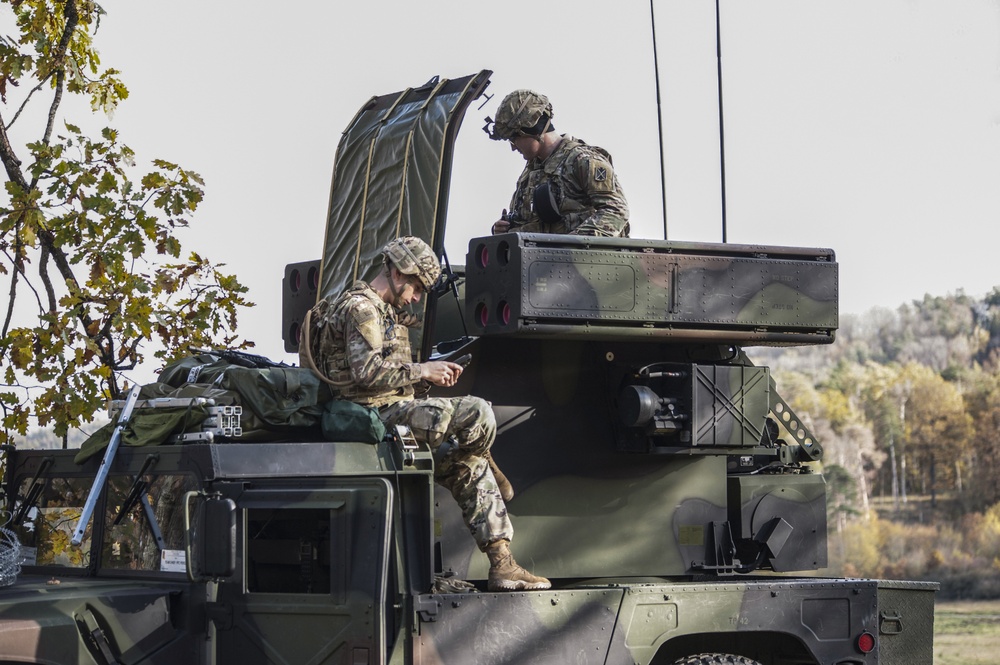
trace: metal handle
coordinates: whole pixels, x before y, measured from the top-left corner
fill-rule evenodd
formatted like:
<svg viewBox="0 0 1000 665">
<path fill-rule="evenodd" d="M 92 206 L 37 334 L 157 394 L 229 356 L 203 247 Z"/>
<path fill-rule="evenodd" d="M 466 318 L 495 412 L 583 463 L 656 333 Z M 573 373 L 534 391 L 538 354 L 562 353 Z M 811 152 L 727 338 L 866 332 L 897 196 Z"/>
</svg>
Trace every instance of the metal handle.
<svg viewBox="0 0 1000 665">
<path fill-rule="evenodd" d="M 77 546 L 81 544 L 85 530 L 92 516 L 98 498 L 102 490 L 118 447 L 123 429 L 128 422 L 139 395 L 140 389 L 139 384 L 134 384 L 129 394 L 124 408 L 119 418 L 118 424 L 114 429 L 95 479 L 83 509 L 77 526 L 71 539 L 72 545 Z"/>
</svg>

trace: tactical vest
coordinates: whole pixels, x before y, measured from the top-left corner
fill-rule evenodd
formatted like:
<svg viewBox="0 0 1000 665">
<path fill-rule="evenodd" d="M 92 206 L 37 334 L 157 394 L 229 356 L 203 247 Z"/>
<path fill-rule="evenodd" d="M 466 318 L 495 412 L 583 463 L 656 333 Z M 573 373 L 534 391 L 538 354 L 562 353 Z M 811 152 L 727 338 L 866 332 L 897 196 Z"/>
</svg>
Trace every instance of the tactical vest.
<svg viewBox="0 0 1000 665">
<path fill-rule="evenodd" d="M 572 167 L 571 159 L 578 148 L 598 154 L 611 163 L 611 156 L 607 151 L 597 146 L 591 146 L 580 140 L 566 135 L 553 153 L 539 166 L 532 167 L 528 165 L 519 177 L 511 203 L 511 212 L 515 220 L 525 223 L 514 229 L 522 232 L 567 233 L 573 230 L 562 220 L 551 222 L 544 222 L 532 206 L 536 188 L 543 183 L 548 182 L 559 214 L 564 216 L 571 213 L 587 210 L 588 204 L 565 195 L 566 185 L 570 178 L 567 170 Z"/>
<path fill-rule="evenodd" d="M 348 346 L 348 331 L 358 325 L 349 306 L 357 297 L 363 299 L 360 307 L 354 306 L 354 312 L 361 311 L 373 317 L 380 332 L 382 365 L 412 374 L 412 355 L 407 328 L 399 323 L 392 307 L 381 300 L 368 284 L 359 281 L 333 301 L 323 299 L 313 310 L 311 317 L 311 342 L 313 357 L 316 367 L 326 378 L 335 397 L 378 408 L 397 402 L 414 398 L 413 382 L 400 386 L 363 386 L 356 383 L 352 375 L 350 364 L 352 350 Z M 355 353 L 367 353 L 369 349 L 355 349 Z"/>
</svg>

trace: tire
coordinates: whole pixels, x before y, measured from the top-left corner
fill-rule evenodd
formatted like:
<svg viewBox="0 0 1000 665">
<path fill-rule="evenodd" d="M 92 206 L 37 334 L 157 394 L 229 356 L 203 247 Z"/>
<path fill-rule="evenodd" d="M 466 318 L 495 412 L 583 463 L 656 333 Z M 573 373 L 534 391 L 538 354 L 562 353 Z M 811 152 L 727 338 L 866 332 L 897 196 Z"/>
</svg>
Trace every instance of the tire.
<svg viewBox="0 0 1000 665">
<path fill-rule="evenodd" d="M 712 653 L 703 653 L 682 658 L 675 661 L 673 665 L 760 665 L 759 662 L 740 655 Z"/>
</svg>

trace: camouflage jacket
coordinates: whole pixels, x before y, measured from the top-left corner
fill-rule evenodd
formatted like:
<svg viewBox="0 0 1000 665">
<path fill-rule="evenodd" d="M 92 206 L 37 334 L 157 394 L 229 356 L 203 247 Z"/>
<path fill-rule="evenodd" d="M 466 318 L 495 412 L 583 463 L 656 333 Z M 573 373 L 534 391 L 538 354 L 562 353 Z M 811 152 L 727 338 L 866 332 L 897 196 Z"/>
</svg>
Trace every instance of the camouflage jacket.
<svg viewBox="0 0 1000 665">
<path fill-rule="evenodd" d="M 628 205 L 612 166 L 611 157 L 604 149 L 589 145 L 568 135 L 564 135 L 552 154 L 543 161 L 533 160 L 527 163 L 519 178 L 510 205 L 511 231 L 628 237 Z M 549 184 L 553 204 L 557 207 L 560 219 L 553 222 L 544 222 L 533 204 L 536 189 L 545 182 Z"/>
<path fill-rule="evenodd" d="M 312 313 L 311 345 L 315 366 L 329 381 L 335 397 L 378 408 L 400 401 L 414 399 L 414 385 L 420 381 L 420 366 L 413 362 L 408 330 L 399 320 L 395 309 L 387 303 L 364 281 L 357 281 L 339 297 L 326 299 L 317 304 Z"/>
</svg>

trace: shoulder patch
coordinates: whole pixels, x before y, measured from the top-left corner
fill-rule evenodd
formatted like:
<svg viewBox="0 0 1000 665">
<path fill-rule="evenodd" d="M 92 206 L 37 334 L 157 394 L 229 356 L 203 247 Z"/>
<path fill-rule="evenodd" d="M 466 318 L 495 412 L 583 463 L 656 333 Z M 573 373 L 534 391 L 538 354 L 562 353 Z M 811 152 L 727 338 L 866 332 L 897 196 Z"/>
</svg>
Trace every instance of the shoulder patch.
<svg viewBox="0 0 1000 665">
<path fill-rule="evenodd" d="M 589 162 L 589 179 L 590 185 L 595 191 L 606 192 L 614 191 L 614 176 L 611 164 L 601 159 L 591 158 Z"/>
<path fill-rule="evenodd" d="M 376 308 L 361 297 L 350 308 L 351 322 L 371 349 L 380 350 L 382 347 L 383 337 L 381 329 L 381 323 Z"/>
<path fill-rule="evenodd" d="M 372 320 L 377 319 L 377 312 L 371 307 L 356 307 L 358 306 L 352 308 L 351 315 L 356 325 L 360 325 Z"/>
</svg>

